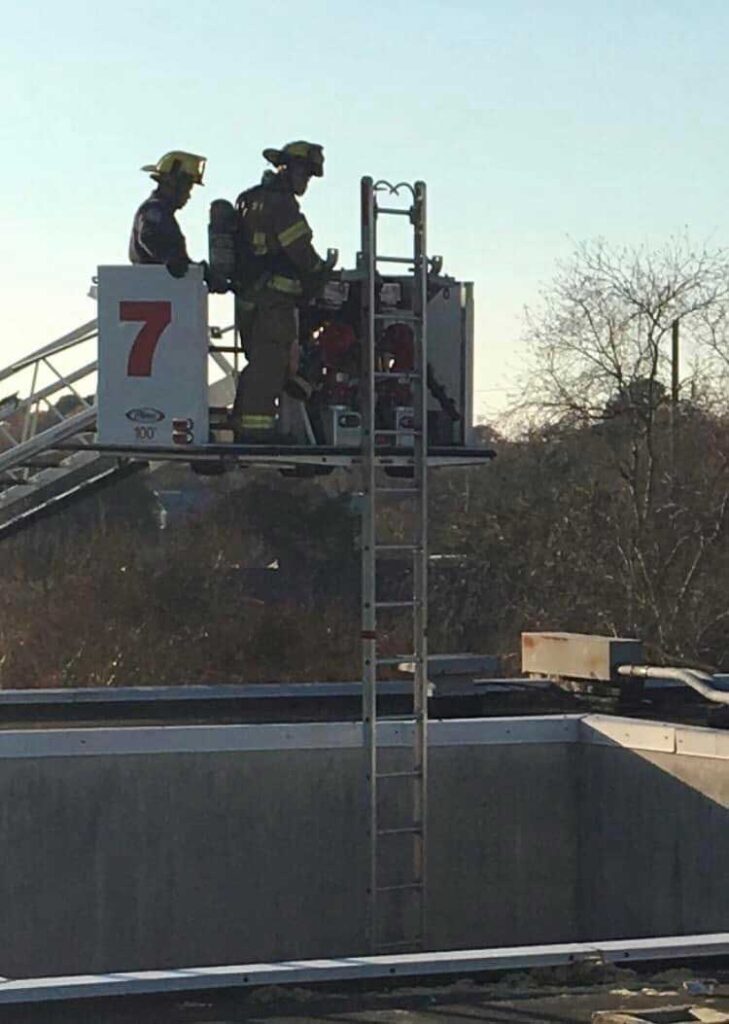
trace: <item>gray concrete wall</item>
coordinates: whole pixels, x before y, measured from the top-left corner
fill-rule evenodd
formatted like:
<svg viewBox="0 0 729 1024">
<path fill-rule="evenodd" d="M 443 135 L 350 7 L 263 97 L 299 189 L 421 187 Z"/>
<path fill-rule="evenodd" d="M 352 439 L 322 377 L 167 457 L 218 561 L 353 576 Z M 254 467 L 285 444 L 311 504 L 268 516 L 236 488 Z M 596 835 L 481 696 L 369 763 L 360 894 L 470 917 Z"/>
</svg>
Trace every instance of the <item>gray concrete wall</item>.
<svg viewBox="0 0 729 1024">
<path fill-rule="evenodd" d="M 355 828 L 360 811 L 352 752 L 303 751 L 111 757 L 5 762 L 0 767 L 0 828 L 3 856 L 0 868 L 1 929 L 0 974 L 7 976 L 107 971 L 124 968 L 225 963 L 353 949 L 353 937 L 362 930 L 362 906 L 350 893 L 363 890 L 363 847 Z"/>
<path fill-rule="evenodd" d="M 577 808 L 572 781 L 575 748 L 568 744 L 504 743 L 496 745 L 435 749 L 431 755 L 429 882 L 429 948 L 446 949 L 568 941 L 574 936 L 577 925 L 575 877 L 577 850 Z"/>
<path fill-rule="evenodd" d="M 367 849 L 360 731 L 352 724 L 53 731 L 0 734 L 0 975 L 12 977 L 226 963 L 364 952 Z M 573 766 L 576 719 L 432 723 L 431 775 L 430 947 L 447 948 L 566 940 L 577 928 L 575 876 L 577 824 Z M 399 727 L 383 727 L 392 766 L 402 762 L 407 737 Z M 388 800 L 393 825 L 407 809 L 403 799 Z M 403 876 L 405 856 L 392 859 L 392 881 Z"/>
<path fill-rule="evenodd" d="M 192 966 L 354 954 L 365 951 L 367 856 L 364 771 L 360 729 L 353 723 L 0 732 L 0 975 L 11 977 Z M 729 734 L 596 716 L 431 723 L 428 946 L 437 950 L 729 930 L 729 890 L 723 875 L 729 856 Z M 383 724 L 384 770 L 406 767 L 409 736 L 404 725 Z M 403 782 L 383 784 L 383 826 L 407 823 L 407 801 Z M 407 881 L 409 857 L 399 838 L 382 864 L 388 882 Z M 402 923 L 403 908 L 394 901 L 384 923 Z"/>
<path fill-rule="evenodd" d="M 585 720 L 579 752 L 578 791 L 579 809 L 578 866 L 579 939 L 626 938 L 729 931 L 729 886 L 725 877 L 729 858 L 729 734 L 687 727 L 594 718 Z"/>
</svg>

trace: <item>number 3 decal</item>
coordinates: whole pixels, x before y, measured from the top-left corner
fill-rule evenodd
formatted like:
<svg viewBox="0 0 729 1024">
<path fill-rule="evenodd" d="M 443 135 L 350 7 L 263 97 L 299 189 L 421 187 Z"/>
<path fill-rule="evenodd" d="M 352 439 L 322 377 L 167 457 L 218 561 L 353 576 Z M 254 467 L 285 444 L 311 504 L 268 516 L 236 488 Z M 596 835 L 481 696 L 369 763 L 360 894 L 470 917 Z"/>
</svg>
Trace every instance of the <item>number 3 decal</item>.
<svg viewBox="0 0 729 1024">
<path fill-rule="evenodd" d="M 151 377 L 153 357 L 161 336 L 171 320 L 171 303 L 167 301 L 120 301 L 119 306 L 120 321 L 135 321 L 144 322 L 132 345 L 129 355 L 127 373 L 131 377 Z"/>
</svg>

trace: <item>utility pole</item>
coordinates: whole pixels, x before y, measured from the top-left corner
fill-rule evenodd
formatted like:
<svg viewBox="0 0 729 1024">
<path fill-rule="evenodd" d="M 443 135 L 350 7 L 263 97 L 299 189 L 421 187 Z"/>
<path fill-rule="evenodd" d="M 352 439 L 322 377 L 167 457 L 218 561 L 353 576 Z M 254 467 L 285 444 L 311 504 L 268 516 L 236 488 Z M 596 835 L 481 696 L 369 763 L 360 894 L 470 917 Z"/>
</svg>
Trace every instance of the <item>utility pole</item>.
<svg viewBox="0 0 729 1024">
<path fill-rule="evenodd" d="M 679 411 L 678 407 L 679 397 L 679 319 L 677 318 L 672 321 L 671 336 L 671 446 L 670 450 L 672 479 L 675 479 L 679 429 Z"/>
</svg>

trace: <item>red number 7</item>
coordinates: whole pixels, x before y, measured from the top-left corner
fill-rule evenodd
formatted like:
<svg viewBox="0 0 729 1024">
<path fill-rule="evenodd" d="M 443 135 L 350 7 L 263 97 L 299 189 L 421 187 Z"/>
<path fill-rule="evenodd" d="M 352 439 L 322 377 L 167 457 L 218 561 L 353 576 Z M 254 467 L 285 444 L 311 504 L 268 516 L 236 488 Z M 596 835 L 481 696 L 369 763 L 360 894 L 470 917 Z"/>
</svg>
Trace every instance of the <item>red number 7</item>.
<svg viewBox="0 0 729 1024">
<path fill-rule="evenodd" d="M 133 377 L 150 377 L 154 353 L 162 334 L 171 321 L 171 303 L 167 301 L 121 301 L 119 305 L 120 321 L 142 321 L 143 325 L 134 341 L 129 354 L 127 374 Z"/>
</svg>

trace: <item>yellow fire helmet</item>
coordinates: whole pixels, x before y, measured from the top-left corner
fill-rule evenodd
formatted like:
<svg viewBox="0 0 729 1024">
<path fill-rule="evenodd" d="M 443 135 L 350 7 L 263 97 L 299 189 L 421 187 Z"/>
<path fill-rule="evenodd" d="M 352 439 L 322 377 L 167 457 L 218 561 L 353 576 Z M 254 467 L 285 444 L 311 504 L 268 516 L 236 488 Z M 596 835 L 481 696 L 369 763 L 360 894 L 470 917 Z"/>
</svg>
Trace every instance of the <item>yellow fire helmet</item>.
<svg viewBox="0 0 729 1024">
<path fill-rule="evenodd" d="M 324 157 L 322 145 L 300 140 L 286 144 L 282 149 L 268 148 L 263 151 L 264 158 L 275 166 L 281 166 L 287 164 L 288 160 L 293 158 L 302 160 L 306 162 L 312 175 L 323 178 L 324 170 Z"/>
<path fill-rule="evenodd" d="M 141 170 L 148 173 L 156 180 L 163 176 L 170 175 L 185 175 L 191 178 L 194 184 L 203 185 L 203 179 L 206 163 L 206 158 L 198 155 L 182 151 L 172 151 L 167 153 L 158 160 L 156 164 L 143 166 Z"/>
</svg>

